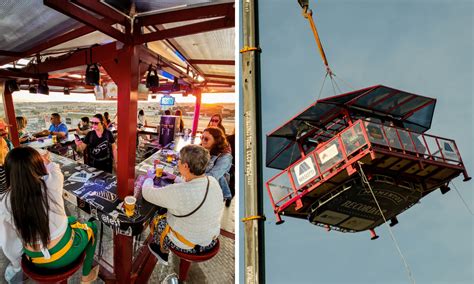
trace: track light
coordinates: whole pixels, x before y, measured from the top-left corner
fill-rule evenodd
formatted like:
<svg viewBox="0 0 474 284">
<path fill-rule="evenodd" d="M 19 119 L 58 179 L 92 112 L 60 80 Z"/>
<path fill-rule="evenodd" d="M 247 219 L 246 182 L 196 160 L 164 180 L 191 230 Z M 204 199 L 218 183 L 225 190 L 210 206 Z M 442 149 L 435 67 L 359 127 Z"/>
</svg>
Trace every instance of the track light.
<svg viewBox="0 0 474 284">
<path fill-rule="evenodd" d="M 88 64 L 87 67 L 85 75 L 85 83 L 88 85 L 92 85 L 94 86 L 99 85 L 100 77 L 100 72 L 99 68 L 96 63 L 92 64 Z"/>
<path fill-rule="evenodd" d="M 31 85 L 29 88 L 29 93 L 33 94 L 37 94 L 38 90 L 37 89 L 34 85 Z"/>
<path fill-rule="evenodd" d="M 443 195 L 450 191 L 452 189 L 447 185 L 442 185 L 440 188 L 440 190 Z"/>
<path fill-rule="evenodd" d="M 157 74 L 157 70 L 152 68 L 152 67 L 151 63 L 148 69 L 148 73 L 146 79 L 146 87 L 149 89 L 158 88 L 159 86 L 159 78 Z"/>
<path fill-rule="evenodd" d="M 12 93 L 16 91 L 19 91 L 20 89 L 16 81 L 17 80 L 10 80 L 6 82 L 6 84 L 11 94 Z"/>
<path fill-rule="evenodd" d="M 38 93 L 46 95 L 49 95 L 49 88 L 47 84 L 46 80 L 40 80 L 39 84 L 38 85 L 38 90 L 37 88 Z"/>
<path fill-rule="evenodd" d="M 174 81 L 171 89 L 172 92 L 176 92 L 180 90 L 179 79 L 178 77 L 174 77 Z"/>
<path fill-rule="evenodd" d="M 65 87 L 63 91 L 64 95 L 70 95 L 70 89 L 67 87 Z"/>
</svg>

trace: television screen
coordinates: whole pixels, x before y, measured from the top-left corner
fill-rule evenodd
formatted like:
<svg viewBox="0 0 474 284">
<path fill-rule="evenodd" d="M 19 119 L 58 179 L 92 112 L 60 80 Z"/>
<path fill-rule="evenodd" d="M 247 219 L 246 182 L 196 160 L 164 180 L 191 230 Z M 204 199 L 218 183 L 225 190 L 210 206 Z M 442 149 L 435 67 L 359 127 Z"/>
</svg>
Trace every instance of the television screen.
<svg viewBox="0 0 474 284">
<path fill-rule="evenodd" d="M 175 103 L 175 98 L 171 96 L 163 96 L 161 99 L 160 104 L 163 106 L 173 106 Z"/>
</svg>

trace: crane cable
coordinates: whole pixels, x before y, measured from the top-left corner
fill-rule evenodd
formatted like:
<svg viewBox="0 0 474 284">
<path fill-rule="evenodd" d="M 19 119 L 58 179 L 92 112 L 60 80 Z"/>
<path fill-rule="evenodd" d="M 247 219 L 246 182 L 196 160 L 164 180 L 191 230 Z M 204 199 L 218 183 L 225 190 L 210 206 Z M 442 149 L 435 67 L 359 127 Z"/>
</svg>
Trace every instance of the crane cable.
<svg viewBox="0 0 474 284">
<path fill-rule="evenodd" d="M 336 96 L 336 87 L 341 93 L 341 90 L 337 83 L 335 79 L 337 75 L 332 71 L 330 67 L 325 53 L 315 24 L 312 15 L 313 13 L 311 9 L 309 9 L 309 5 L 308 0 L 297 0 L 302 9 L 302 14 L 309 22 L 316 42 L 318 47 L 319 52 L 325 66 L 326 70 L 326 75 L 330 75 L 331 83 Z M 341 78 L 338 77 L 344 84 L 350 88 L 348 89 L 354 90 L 355 88 Z"/>
<path fill-rule="evenodd" d="M 362 162 L 358 161 L 359 169 L 360 167 L 360 172 L 363 183 L 367 184 L 368 187 L 376 204 L 383 219 L 385 224 L 386 224 L 389 231 L 391 237 L 395 245 L 402 260 L 407 271 L 408 276 L 412 283 L 414 284 L 416 283 L 414 278 L 413 277 L 411 270 L 404 256 L 394 235 L 390 227 L 387 222 L 386 218 L 381 208 L 375 195 L 362 167 Z"/>
<path fill-rule="evenodd" d="M 454 183 L 455 182 L 452 182 L 450 183 L 454 186 L 455 190 L 457 193 L 459 197 L 470 214 L 474 216 L 473 212 L 472 211 L 469 207 L 467 203 L 464 199 L 460 193 L 458 189 Z"/>
</svg>

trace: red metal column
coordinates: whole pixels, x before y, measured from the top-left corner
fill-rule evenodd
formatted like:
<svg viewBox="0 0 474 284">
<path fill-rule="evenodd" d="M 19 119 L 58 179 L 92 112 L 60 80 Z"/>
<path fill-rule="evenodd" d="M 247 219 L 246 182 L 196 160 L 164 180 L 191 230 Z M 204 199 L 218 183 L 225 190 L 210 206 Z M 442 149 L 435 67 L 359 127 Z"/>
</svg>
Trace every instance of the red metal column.
<svg viewBox="0 0 474 284">
<path fill-rule="evenodd" d="M 125 46 L 119 54 L 118 60 L 102 62 L 101 63 L 118 87 L 118 106 L 117 110 L 118 118 L 118 139 L 117 143 L 118 149 L 117 174 L 117 190 L 119 198 L 123 200 L 125 196 L 133 194 L 133 190 L 135 174 L 135 167 L 137 124 L 137 105 L 139 74 L 139 55 L 137 46 Z M 114 234 L 114 270 L 116 277 L 118 283 L 131 283 L 133 237 Z"/>
<path fill-rule="evenodd" d="M 196 99 L 193 122 L 192 135 L 194 138 L 196 135 L 196 134 L 198 126 L 201 105 L 202 93 L 201 89 L 197 88 L 198 89 L 193 89 L 193 94 L 196 98 Z"/>
<path fill-rule="evenodd" d="M 5 82 L 0 83 L 0 93 L 3 93 L 3 102 L 5 113 L 6 121 L 7 123 L 12 125 L 10 128 L 10 137 L 12 142 L 15 147 L 17 147 L 20 145 L 19 140 L 19 136 L 16 123 L 15 113 L 12 95 L 7 85 L 7 81 L 3 81 Z"/>
</svg>

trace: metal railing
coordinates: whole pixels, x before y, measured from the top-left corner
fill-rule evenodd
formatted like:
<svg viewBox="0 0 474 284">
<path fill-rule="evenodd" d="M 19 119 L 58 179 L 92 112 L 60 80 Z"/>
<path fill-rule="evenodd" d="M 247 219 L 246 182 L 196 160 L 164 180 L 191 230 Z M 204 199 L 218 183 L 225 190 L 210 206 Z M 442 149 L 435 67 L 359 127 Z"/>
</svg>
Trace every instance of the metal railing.
<svg viewBox="0 0 474 284">
<path fill-rule="evenodd" d="M 362 157 L 369 153 L 369 148 L 378 148 L 419 159 L 423 159 L 446 164 L 463 166 L 462 160 L 454 140 L 448 139 L 426 134 L 416 133 L 403 129 L 363 120 L 358 120 L 352 125 L 348 127 L 329 140 L 319 145 L 312 151 L 267 181 L 266 185 L 273 208 L 282 210 L 294 202 L 306 191 L 311 189 L 324 182 Z"/>
</svg>

